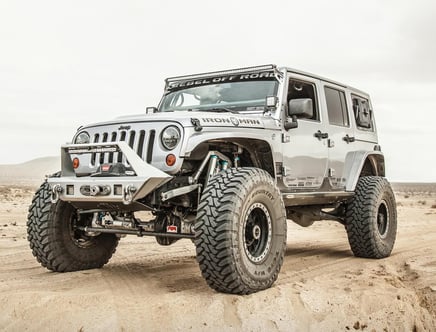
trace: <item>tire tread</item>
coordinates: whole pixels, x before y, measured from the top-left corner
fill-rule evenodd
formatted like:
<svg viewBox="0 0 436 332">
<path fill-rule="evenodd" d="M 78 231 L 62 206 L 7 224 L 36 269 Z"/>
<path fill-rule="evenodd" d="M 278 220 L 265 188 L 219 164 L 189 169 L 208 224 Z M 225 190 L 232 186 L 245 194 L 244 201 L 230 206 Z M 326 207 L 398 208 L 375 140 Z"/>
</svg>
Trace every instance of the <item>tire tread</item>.
<svg viewBox="0 0 436 332">
<path fill-rule="evenodd" d="M 389 256 L 392 250 L 395 241 L 396 225 L 396 210 L 395 197 L 388 181 L 384 178 L 376 176 L 366 176 L 360 178 L 357 184 L 354 197 L 347 206 L 346 217 L 346 229 L 350 246 L 355 256 L 367 258 L 383 258 Z M 385 195 L 392 213 L 389 227 L 393 227 L 393 238 L 382 241 L 377 237 L 378 231 L 375 227 L 375 222 L 372 222 L 376 216 L 379 198 Z"/>
<path fill-rule="evenodd" d="M 269 287 L 277 278 L 284 256 L 284 249 L 279 257 L 271 278 L 265 284 L 254 287 L 244 282 L 238 270 L 232 257 L 233 246 L 229 233 L 233 231 L 231 221 L 234 216 L 240 217 L 235 208 L 235 200 L 244 198 L 243 193 L 247 191 L 248 187 L 247 183 L 256 179 L 260 181 L 271 181 L 271 177 L 266 171 L 255 168 L 231 168 L 218 174 L 210 180 L 202 195 L 197 214 L 195 241 L 197 258 L 201 272 L 209 286 L 219 292 L 238 294 L 249 294 Z M 281 207 L 285 216 L 283 203 L 281 199 Z M 286 235 L 285 237 L 283 248 L 286 244 Z M 285 225 L 287 219 L 283 216 Z"/>
<path fill-rule="evenodd" d="M 81 259 L 72 255 L 68 251 L 56 234 L 56 229 L 61 226 L 55 222 L 59 216 L 61 208 L 58 204 L 52 204 L 49 184 L 45 181 L 36 192 L 29 207 L 27 225 L 27 237 L 32 253 L 40 264 L 47 269 L 58 272 L 66 272 L 96 268 L 100 268 L 109 261 L 116 249 L 118 242 L 118 238 L 114 236 L 106 237 L 104 242 L 106 251 L 104 257 L 97 259 Z"/>
</svg>

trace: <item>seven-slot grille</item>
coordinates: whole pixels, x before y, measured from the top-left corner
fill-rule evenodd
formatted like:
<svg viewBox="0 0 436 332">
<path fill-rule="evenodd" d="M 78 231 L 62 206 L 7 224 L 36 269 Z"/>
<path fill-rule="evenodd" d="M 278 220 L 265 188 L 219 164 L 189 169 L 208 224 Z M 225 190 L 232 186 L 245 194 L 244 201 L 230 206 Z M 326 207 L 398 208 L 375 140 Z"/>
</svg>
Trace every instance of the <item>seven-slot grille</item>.
<svg viewBox="0 0 436 332">
<path fill-rule="evenodd" d="M 92 143 L 100 143 L 109 142 L 124 141 L 136 152 L 139 157 L 149 163 L 152 161 L 153 147 L 156 131 L 153 129 L 148 131 L 144 130 L 129 130 L 95 133 L 91 138 Z M 121 152 L 109 152 L 107 153 L 92 153 L 91 158 L 91 165 L 97 167 L 105 163 L 123 163 L 127 166 L 129 166 L 128 162 Z"/>
</svg>

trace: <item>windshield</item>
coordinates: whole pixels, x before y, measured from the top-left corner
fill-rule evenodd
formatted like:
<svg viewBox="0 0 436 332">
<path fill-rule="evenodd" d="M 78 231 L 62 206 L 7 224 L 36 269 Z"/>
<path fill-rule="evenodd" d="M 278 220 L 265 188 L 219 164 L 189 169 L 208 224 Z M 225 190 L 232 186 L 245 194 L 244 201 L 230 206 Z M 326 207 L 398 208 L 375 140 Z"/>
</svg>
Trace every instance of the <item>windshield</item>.
<svg viewBox="0 0 436 332">
<path fill-rule="evenodd" d="M 231 82 L 216 84 L 209 84 L 185 88 L 179 88 L 175 91 L 171 91 L 164 96 L 160 105 L 160 111 L 163 112 L 183 110 L 213 110 L 246 111 L 264 111 L 265 107 L 265 98 L 268 96 L 276 95 L 278 87 L 278 82 L 274 79 L 268 80 L 254 80 L 239 82 Z"/>
</svg>

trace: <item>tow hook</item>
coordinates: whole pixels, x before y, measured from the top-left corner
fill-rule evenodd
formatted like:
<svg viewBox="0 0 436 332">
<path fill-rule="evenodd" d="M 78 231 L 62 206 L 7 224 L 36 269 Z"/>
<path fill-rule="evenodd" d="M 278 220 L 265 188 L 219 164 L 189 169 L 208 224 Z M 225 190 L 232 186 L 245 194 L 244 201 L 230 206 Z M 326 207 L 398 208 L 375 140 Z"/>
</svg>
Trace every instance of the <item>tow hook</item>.
<svg viewBox="0 0 436 332">
<path fill-rule="evenodd" d="M 133 195 L 137 190 L 137 188 L 131 185 L 129 185 L 125 188 L 123 196 L 123 203 L 126 205 L 128 205 L 132 203 L 133 199 Z"/>
<path fill-rule="evenodd" d="M 60 195 L 63 191 L 63 189 L 61 185 L 57 184 L 52 188 L 51 193 L 51 202 L 54 204 L 58 202 Z"/>
</svg>

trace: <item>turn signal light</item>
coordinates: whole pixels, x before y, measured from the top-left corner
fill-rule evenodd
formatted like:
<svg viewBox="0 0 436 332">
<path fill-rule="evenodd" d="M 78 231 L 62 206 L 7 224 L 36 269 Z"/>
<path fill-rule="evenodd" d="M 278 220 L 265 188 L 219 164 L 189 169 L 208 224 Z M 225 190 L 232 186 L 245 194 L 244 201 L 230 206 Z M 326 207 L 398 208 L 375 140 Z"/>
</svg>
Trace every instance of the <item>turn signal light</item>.
<svg viewBox="0 0 436 332">
<path fill-rule="evenodd" d="M 79 158 L 75 157 L 72 162 L 73 168 L 76 169 L 79 167 L 80 163 Z"/>
<path fill-rule="evenodd" d="M 169 166 L 173 166 L 176 162 L 176 156 L 173 154 L 168 154 L 166 158 L 166 164 Z"/>
</svg>

